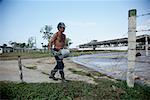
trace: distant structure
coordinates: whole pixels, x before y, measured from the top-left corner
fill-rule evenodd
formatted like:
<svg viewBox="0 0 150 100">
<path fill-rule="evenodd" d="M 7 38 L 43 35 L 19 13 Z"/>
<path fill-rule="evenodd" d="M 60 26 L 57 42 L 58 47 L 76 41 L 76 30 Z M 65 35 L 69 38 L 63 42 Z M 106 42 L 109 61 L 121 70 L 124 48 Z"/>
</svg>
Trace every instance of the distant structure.
<svg viewBox="0 0 150 100">
<path fill-rule="evenodd" d="M 127 50 L 128 48 L 128 38 L 118 38 L 120 39 L 116 39 L 103 41 L 92 40 L 91 42 L 79 45 L 78 48 L 78 50 Z M 137 41 L 136 45 L 136 49 L 139 50 L 145 50 L 147 43 L 148 45 L 148 50 L 150 50 L 150 35 L 146 34 L 138 36 L 136 36 L 136 43 Z"/>
<path fill-rule="evenodd" d="M 11 47 L 0 46 L 0 54 L 5 53 L 13 52 L 13 48 Z"/>
<path fill-rule="evenodd" d="M 3 52 L 3 50 L 0 46 L 0 54 L 4 53 Z"/>
</svg>

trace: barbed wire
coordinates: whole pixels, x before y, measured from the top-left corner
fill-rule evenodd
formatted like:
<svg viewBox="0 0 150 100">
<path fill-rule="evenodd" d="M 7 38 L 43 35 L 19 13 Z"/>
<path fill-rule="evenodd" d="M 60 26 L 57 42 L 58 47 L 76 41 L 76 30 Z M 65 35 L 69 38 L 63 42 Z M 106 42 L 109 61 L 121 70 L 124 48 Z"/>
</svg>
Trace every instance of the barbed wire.
<svg viewBox="0 0 150 100">
<path fill-rule="evenodd" d="M 110 53 L 110 55 L 105 55 L 107 56 L 111 56 L 111 58 L 115 58 L 117 59 L 113 59 L 110 63 L 110 65 L 113 67 L 111 68 L 116 67 L 119 71 L 118 67 L 119 68 L 122 66 L 120 64 L 125 60 L 123 59 L 127 59 L 128 54 L 127 53 L 123 54 L 119 52 L 115 53 L 114 55 L 114 53 Z M 149 32 L 150 32 L 150 29 L 143 29 L 139 30 L 136 30 L 136 36 L 137 34 L 137 33 L 141 32 L 142 33 Z M 142 14 L 135 16 L 138 17 L 145 16 L 149 16 L 150 14 L 150 12 Z M 121 38 L 125 38 L 125 36 L 128 36 L 128 32 L 126 32 L 122 34 L 121 37 Z M 119 46 L 119 39 L 117 39 L 116 44 L 118 44 L 118 48 Z M 141 61 L 137 61 L 136 59 L 135 63 L 139 62 Z M 148 63 L 146 62 L 141 62 L 144 63 Z M 142 50 L 142 49 L 143 48 L 139 49 Z M 149 33 L 145 33 L 147 34 Z M 139 34 L 141 35 L 143 34 Z M 128 50 L 127 48 L 126 50 Z M 123 56 L 125 57 L 122 57 Z"/>
<path fill-rule="evenodd" d="M 117 59 L 113 62 L 111 62 L 111 65 L 116 65 L 114 66 L 119 67 L 119 63 L 125 58 L 121 57 L 119 56 L 121 56 L 119 52 L 116 54 L 116 58 L 120 58 L 118 59 Z M 148 32 L 150 31 L 150 29 L 141 29 L 143 30 L 138 30 L 135 32 L 143 32 L 141 33 L 145 32 L 143 33 Z M 120 37 L 124 38 L 127 34 L 128 36 L 128 32 L 127 32 L 121 35 L 123 36 Z M 117 45 L 119 42 L 119 40 L 117 40 Z M 127 57 L 127 55 L 124 56 Z M 134 61 L 137 62 L 139 61 Z M 140 50 L 142 50 L 141 48 Z M 112 53 L 112 55 L 113 55 L 113 54 Z"/>
<path fill-rule="evenodd" d="M 138 10 L 138 13 L 143 13 L 144 11 L 144 13 L 149 12 L 150 12 L 150 9 L 146 8 L 148 9 L 144 9 Z"/>
<path fill-rule="evenodd" d="M 150 31 L 150 29 L 144 29 L 140 30 L 135 31 L 137 32 L 145 32 Z"/>
<path fill-rule="evenodd" d="M 115 70 L 120 70 L 121 66 L 122 66 L 122 62 L 126 61 L 127 58 L 128 60 L 128 53 L 123 54 L 119 52 L 115 53 L 117 54 L 111 53 L 109 54 L 111 55 L 107 55 L 112 57 L 110 58 L 115 58 L 117 59 L 112 59 L 112 62 L 111 60 L 110 64 L 112 67 L 112 69 L 115 68 Z M 144 35 L 146 33 L 147 35 L 150 31 L 150 29 L 142 29 L 140 30 L 136 30 L 136 37 L 138 32 L 139 34 L 140 32 L 143 33 L 139 35 L 143 35 L 142 34 Z M 150 13 L 144 13 L 146 14 L 142 14 L 135 17 L 148 16 L 150 15 Z M 150 63 L 148 62 L 138 60 L 135 60 L 135 63 Z M 124 36 L 128 36 L 128 32 L 124 33 L 123 33 L 121 37 L 124 38 L 126 37 Z M 119 40 L 118 38 L 116 42 L 118 45 L 119 48 Z M 143 48 L 138 49 L 142 52 L 143 52 L 142 49 Z M 144 67 L 144 64 L 143 64 L 139 66 L 143 67 L 141 66 L 143 65 Z M 126 50 L 128 50 L 127 48 Z M 145 50 L 144 51 L 145 53 Z M 122 57 L 123 56 L 125 57 Z M 123 78 L 123 75 L 122 76 Z"/>
<path fill-rule="evenodd" d="M 119 63 L 125 58 L 121 57 L 119 56 L 121 56 L 119 52 L 116 54 L 116 58 L 121 58 L 119 59 L 115 59 L 115 62 L 112 62 L 112 65 L 116 65 L 114 66 L 119 67 Z M 121 35 L 123 36 L 121 36 L 122 38 L 126 36 L 128 33 L 128 32 L 125 33 Z M 117 45 L 119 42 L 119 40 L 117 40 Z"/>
<path fill-rule="evenodd" d="M 135 16 L 138 17 L 150 15 L 150 11 L 149 13 L 147 13 Z"/>
</svg>

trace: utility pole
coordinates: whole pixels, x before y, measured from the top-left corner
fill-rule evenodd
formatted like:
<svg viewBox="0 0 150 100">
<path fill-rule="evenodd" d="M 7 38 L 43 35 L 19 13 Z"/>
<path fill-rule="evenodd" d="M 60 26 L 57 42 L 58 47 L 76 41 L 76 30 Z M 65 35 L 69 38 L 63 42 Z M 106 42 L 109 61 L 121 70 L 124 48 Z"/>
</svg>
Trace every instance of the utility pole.
<svg viewBox="0 0 150 100">
<path fill-rule="evenodd" d="M 130 87 L 134 87 L 134 71 L 135 67 L 136 53 L 136 9 L 131 9 L 133 10 L 129 10 L 128 15 L 128 63 L 127 78 L 127 85 Z"/>
</svg>

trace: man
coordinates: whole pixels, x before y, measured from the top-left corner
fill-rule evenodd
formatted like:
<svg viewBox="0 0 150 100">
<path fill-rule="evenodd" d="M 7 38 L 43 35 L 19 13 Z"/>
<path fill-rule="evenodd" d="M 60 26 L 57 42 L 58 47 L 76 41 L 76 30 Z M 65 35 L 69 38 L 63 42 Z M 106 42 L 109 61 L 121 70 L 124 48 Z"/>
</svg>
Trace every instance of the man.
<svg viewBox="0 0 150 100">
<path fill-rule="evenodd" d="M 53 36 L 48 44 L 48 49 L 52 51 L 54 53 L 54 52 L 58 52 L 65 47 L 65 45 L 66 35 L 62 33 L 65 31 L 65 27 L 66 27 L 64 23 L 62 22 L 60 22 L 57 26 L 58 30 L 59 31 L 55 33 L 54 36 Z M 64 70 L 63 72 L 64 67 L 63 58 L 61 58 L 57 55 L 54 54 L 57 64 L 56 65 L 54 69 L 52 70 L 51 71 L 49 78 L 52 78 L 53 80 L 57 80 L 59 79 L 55 78 L 55 74 L 59 69 L 59 72 L 61 76 L 62 80 L 65 80 Z M 52 49 L 52 46 L 54 46 L 54 49 Z"/>
</svg>

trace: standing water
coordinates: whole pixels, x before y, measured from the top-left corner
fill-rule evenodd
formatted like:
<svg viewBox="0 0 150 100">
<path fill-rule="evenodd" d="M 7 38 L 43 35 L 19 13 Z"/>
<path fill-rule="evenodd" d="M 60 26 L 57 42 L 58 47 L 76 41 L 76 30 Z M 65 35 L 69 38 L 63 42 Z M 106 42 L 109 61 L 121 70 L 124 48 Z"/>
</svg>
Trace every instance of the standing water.
<svg viewBox="0 0 150 100">
<path fill-rule="evenodd" d="M 73 57 L 73 61 L 79 64 L 83 65 L 87 67 L 95 70 L 112 77 L 117 79 L 126 80 L 126 75 L 128 66 L 127 61 L 127 52 L 117 52 L 113 53 L 104 53 L 100 54 L 84 55 L 76 57 Z M 148 80 L 149 82 L 150 78 L 150 56 L 139 56 L 141 57 L 137 57 L 135 67 L 135 77 L 140 77 L 141 79 Z"/>
</svg>

